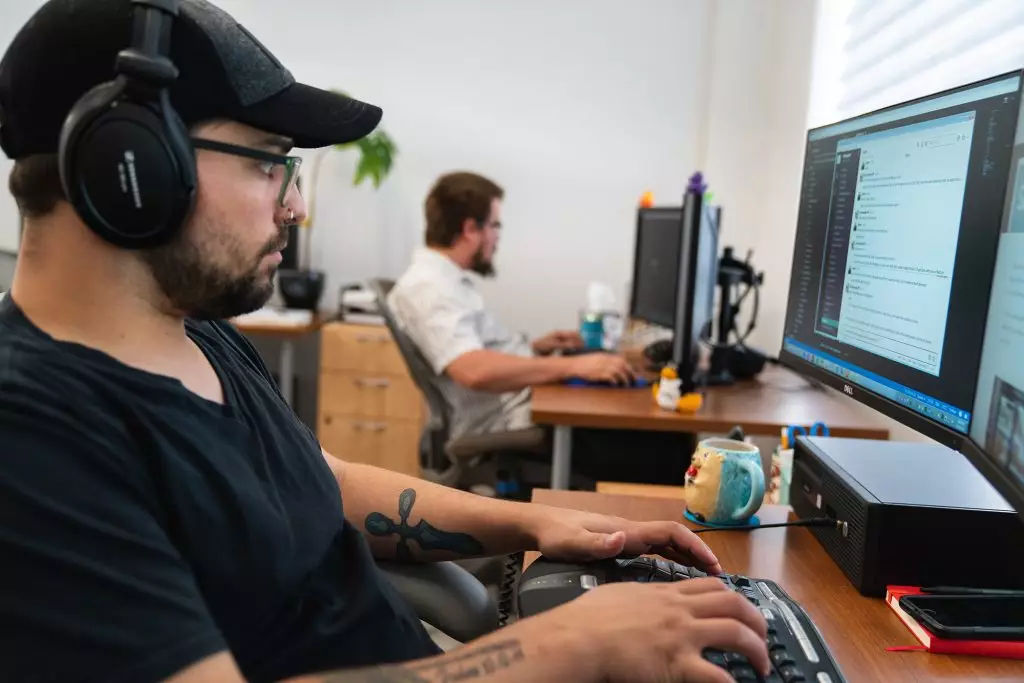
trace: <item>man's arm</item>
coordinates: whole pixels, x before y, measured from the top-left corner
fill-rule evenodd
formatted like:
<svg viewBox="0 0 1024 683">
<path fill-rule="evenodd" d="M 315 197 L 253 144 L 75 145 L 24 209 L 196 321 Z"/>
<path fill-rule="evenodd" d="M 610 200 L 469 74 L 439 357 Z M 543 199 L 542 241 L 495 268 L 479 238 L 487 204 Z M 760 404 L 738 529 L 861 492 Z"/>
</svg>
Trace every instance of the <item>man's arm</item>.
<svg viewBox="0 0 1024 683">
<path fill-rule="evenodd" d="M 509 391 L 517 391 L 532 386 L 556 383 L 572 376 L 573 370 L 573 357 L 524 357 L 487 350 L 478 350 L 462 354 L 447 366 L 446 372 L 454 382 L 470 389 L 497 393 Z"/>
<path fill-rule="evenodd" d="M 528 358 L 487 350 L 478 350 L 462 354 L 449 364 L 445 370 L 452 380 L 461 385 L 475 390 L 493 392 L 517 391 L 532 386 L 556 383 L 566 379 L 578 378 L 594 381 L 604 381 L 623 384 L 629 381 L 633 373 L 628 361 L 622 356 L 608 353 L 596 353 L 576 356 Z"/>
<path fill-rule="evenodd" d="M 669 680 L 708 683 L 731 683 L 732 675 L 701 657 L 707 647 L 738 653 L 748 658 L 752 667 L 765 674 L 771 670 L 766 644 L 766 624 L 763 616 L 743 597 L 712 577 L 662 584 L 622 583 L 599 587 L 564 605 L 516 623 L 443 655 L 406 663 L 317 674 L 290 679 L 288 683 L 436 683 L 471 680 L 487 683 L 508 683 L 526 681 L 533 683 L 652 683 Z M 171 683 L 242 683 L 230 655 L 218 655 L 177 676 Z"/>
<path fill-rule="evenodd" d="M 539 683 L 589 683 L 596 679 L 596 667 L 586 659 L 576 636 L 533 627 L 532 623 L 526 628 L 512 628 L 477 640 L 472 643 L 439 656 L 407 663 L 320 674 L 295 679 L 288 683 L 439 683 L 451 681 L 473 680 L 488 683 L 517 683 L 524 681 Z"/>
<path fill-rule="evenodd" d="M 564 634 L 539 633 L 533 628 L 493 634 L 443 655 L 407 663 L 328 672 L 288 679 L 285 683 L 439 683 L 446 681 L 473 679 L 489 683 L 509 683 L 527 680 L 538 683 L 587 682 L 593 680 L 594 675 L 581 668 L 574 672 L 572 662 L 581 658 L 574 654 L 577 649 Z M 243 683 L 244 679 L 233 657 L 225 652 L 208 658 L 178 673 L 167 683 Z"/>
<path fill-rule="evenodd" d="M 346 516 L 366 537 L 376 558 L 406 561 L 433 561 L 505 554 L 538 547 L 536 537 L 540 506 L 493 499 L 457 490 L 373 466 L 343 462 L 324 452 L 342 491 Z"/>
</svg>

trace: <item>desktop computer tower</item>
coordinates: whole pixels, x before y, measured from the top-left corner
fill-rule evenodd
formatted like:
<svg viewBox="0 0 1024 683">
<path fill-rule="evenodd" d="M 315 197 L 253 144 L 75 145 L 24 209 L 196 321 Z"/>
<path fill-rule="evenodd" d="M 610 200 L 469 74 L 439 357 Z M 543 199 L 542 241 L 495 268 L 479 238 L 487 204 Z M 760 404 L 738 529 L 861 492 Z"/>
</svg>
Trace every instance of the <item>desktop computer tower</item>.
<svg viewBox="0 0 1024 683">
<path fill-rule="evenodd" d="M 1024 549 L 1024 525 L 1007 502 L 962 454 L 939 444 L 814 437 L 800 437 L 796 440 L 789 499 L 795 514 L 802 519 L 828 517 L 837 520 L 838 527 L 813 527 L 811 532 L 862 595 L 882 598 L 888 585 L 1024 588 L 1024 578 L 1019 559 Z"/>
</svg>

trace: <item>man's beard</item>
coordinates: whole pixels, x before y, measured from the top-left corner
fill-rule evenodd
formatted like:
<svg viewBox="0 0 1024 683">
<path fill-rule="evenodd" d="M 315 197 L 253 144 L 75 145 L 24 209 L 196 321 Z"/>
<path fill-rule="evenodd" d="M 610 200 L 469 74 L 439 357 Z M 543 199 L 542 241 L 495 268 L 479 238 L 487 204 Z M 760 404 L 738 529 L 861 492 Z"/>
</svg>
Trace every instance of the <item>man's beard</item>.
<svg viewBox="0 0 1024 683">
<path fill-rule="evenodd" d="M 180 237 L 168 245 L 141 252 L 141 257 L 149 267 L 155 281 L 171 306 L 186 317 L 202 320 L 228 319 L 260 309 L 273 295 L 275 278 L 273 271 L 269 277 L 260 274 L 260 265 L 264 257 L 282 249 L 287 242 L 287 229 L 283 227 L 278 236 L 262 249 L 249 270 L 235 276 L 203 258 L 203 251 L 183 232 Z"/>
<path fill-rule="evenodd" d="M 483 245 L 482 244 L 474 254 L 473 259 L 470 265 L 470 270 L 485 278 L 489 277 L 493 277 L 496 273 L 494 266 L 493 261 L 485 258 Z"/>
</svg>

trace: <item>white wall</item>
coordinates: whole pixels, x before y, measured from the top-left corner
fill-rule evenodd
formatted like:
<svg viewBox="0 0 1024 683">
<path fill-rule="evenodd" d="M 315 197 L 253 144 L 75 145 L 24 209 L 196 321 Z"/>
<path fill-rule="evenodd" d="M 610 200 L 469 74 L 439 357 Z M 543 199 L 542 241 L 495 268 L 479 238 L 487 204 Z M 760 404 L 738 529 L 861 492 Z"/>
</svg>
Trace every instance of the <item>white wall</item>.
<svg viewBox="0 0 1024 683">
<path fill-rule="evenodd" d="M 15 251 L 18 247 L 20 220 L 14 200 L 7 189 L 8 176 L 13 163 L 0 151 L 0 251 Z M 6 51 L 9 44 L 21 27 L 42 3 L 37 1 L 13 0 L 0 0 L 0 54 Z"/>
<path fill-rule="evenodd" d="M 335 154 L 326 161 L 319 185 L 314 264 L 330 271 L 331 298 L 341 283 L 376 275 L 398 276 L 422 238 L 422 200 L 436 176 L 455 169 L 473 170 L 492 177 L 508 191 L 496 282 L 487 286 L 487 296 L 510 326 L 536 333 L 554 326 L 574 325 L 589 280 L 600 279 L 622 290 L 630 275 L 636 202 L 648 188 L 667 201 L 680 196 L 686 177 L 696 168 L 703 110 L 688 76 L 706 72 L 708 0 L 644 0 L 631 6 L 614 0 L 526 0 L 482 3 L 472 0 L 436 0 L 430 3 L 293 0 L 290 13 L 281 13 L 277 2 L 224 1 L 220 4 L 253 31 L 302 79 L 323 87 L 339 87 L 384 107 L 383 126 L 401 147 L 395 171 L 378 193 L 348 186 L 354 158 Z"/>
<path fill-rule="evenodd" d="M 816 5 L 813 0 L 716 0 L 713 20 L 714 52 L 711 60 L 709 106 L 713 113 L 708 122 L 705 159 L 710 187 L 723 207 L 721 243 L 735 247 L 737 256 L 743 258 L 753 249 L 752 263 L 766 272 L 757 327 L 748 342 L 775 356 L 780 349 L 794 242 L 809 97 L 810 70 Z M 740 323 L 745 326 L 749 311 L 745 306 Z"/>
</svg>

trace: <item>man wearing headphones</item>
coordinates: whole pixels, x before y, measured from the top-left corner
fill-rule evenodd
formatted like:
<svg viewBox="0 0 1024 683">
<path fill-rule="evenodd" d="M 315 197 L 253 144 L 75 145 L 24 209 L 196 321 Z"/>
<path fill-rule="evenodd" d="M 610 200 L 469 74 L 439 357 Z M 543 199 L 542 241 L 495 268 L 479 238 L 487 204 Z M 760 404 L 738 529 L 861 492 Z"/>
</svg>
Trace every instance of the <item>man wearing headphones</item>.
<svg viewBox="0 0 1024 683">
<path fill-rule="evenodd" d="M 652 550 L 713 573 L 721 570 L 711 551 L 679 523 L 646 523 L 477 497 L 371 467 L 345 464 L 327 454 L 284 403 L 254 348 L 222 320 L 258 308 L 269 298 L 289 222 L 303 219 L 305 207 L 294 183 L 300 159 L 287 153 L 292 146 L 314 148 L 359 139 L 378 125 L 380 109 L 298 83 L 250 33 L 203 0 L 51 0 L 22 28 L 0 63 L 0 148 L 16 162 L 9 183 L 26 224 L 13 289 L 0 304 L 0 681 L 176 681 L 181 683 L 304 680 L 350 683 L 460 680 L 515 681 L 729 681 L 729 675 L 700 658 L 707 646 L 738 651 L 766 669 L 765 624 L 756 610 L 714 578 L 659 585 L 615 585 L 443 655 L 374 564 L 375 557 L 422 561 L 537 549 L 555 558 L 585 560 Z"/>
</svg>

